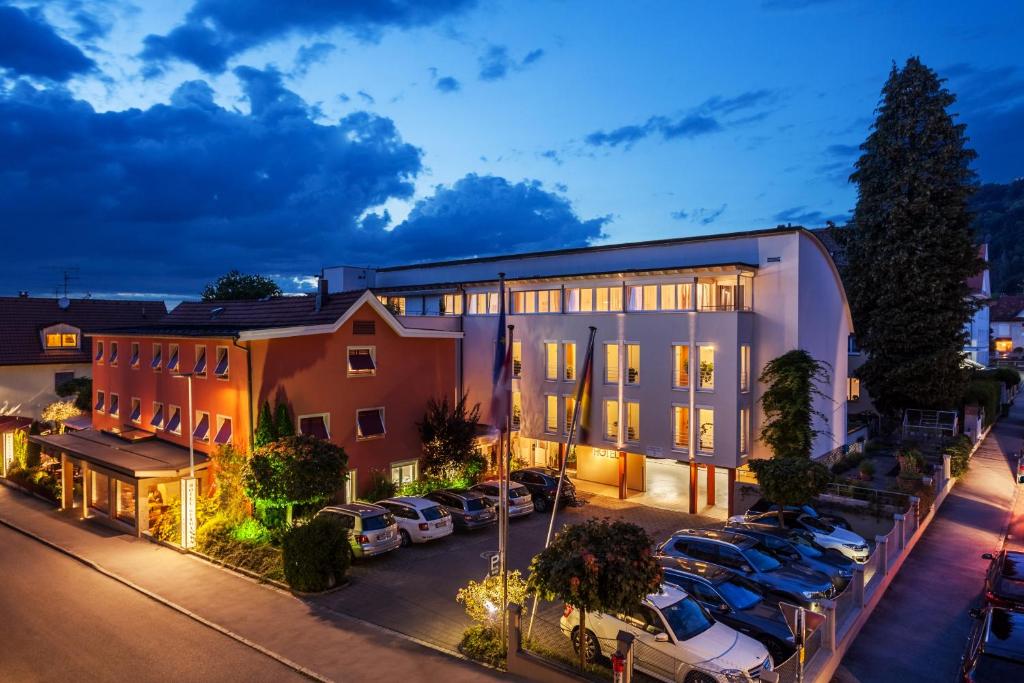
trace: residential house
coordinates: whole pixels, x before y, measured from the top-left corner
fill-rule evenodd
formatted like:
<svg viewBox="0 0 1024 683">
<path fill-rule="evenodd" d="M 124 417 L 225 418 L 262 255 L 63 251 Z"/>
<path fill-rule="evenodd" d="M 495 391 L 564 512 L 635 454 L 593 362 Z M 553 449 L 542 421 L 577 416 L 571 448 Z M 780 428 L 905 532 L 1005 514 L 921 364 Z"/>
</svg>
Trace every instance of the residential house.
<svg viewBox="0 0 1024 683">
<path fill-rule="evenodd" d="M 991 307 L 992 349 L 996 359 L 1015 358 L 1019 360 L 1024 359 L 1024 295 L 1003 295 L 993 301 Z"/>
</svg>

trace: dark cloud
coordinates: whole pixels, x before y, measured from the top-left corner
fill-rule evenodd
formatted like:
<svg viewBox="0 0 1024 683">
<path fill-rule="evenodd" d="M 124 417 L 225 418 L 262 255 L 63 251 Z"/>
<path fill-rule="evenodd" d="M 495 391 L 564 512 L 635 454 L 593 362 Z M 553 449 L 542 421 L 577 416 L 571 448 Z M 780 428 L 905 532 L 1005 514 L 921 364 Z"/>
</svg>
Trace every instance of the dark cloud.
<svg viewBox="0 0 1024 683">
<path fill-rule="evenodd" d="M 551 161 L 558 165 L 562 165 L 563 161 L 557 151 L 553 149 L 542 151 L 540 155 L 543 158 Z"/>
<path fill-rule="evenodd" d="M 74 34 L 74 39 L 90 45 L 96 40 L 107 36 L 110 32 L 118 15 L 129 15 L 134 14 L 139 10 L 127 0 L 49 0 L 52 4 L 60 6 L 69 19 L 77 25 L 78 29 Z"/>
<path fill-rule="evenodd" d="M 702 225 L 709 225 L 716 221 L 726 210 L 728 204 L 724 204 L 717 208 L 698 208 L 690 210 L 681 210 L 675 211 L 670 214 L 673 219 L 683 221 L 683 220 Z"/>
<path fill-rule="evenodd" d="M 337 48 L 334 44 L 325 42 L 317 42 L 307 46 L 301 46 L 297 51 L 292 72 L 292 76 L 305 76 L 312 66 L 323 63 Z"/>
<path fill-rule="evenodd" d="M 735 97 L 725 98 L 718 96 L 713 97 L 687 112 L 674 117 L 660 115 L 649 117 L 643 124 L 631 124 L 607 131 L 596 131 L 585 136 L 584 141 L 587 145 L 613 147 L 622 146 L 627 149 L 642 140 L 653 135 L 660 135 L 664 140 L 689 139 L 721 131 L 727 127 L 738 126 L 763 118 L 768 112 L 759 112 L 737 119 L 727 119 L 730 115 L 769 105 L 776 99 L 776 92 L 769 90 L 756 90 L 743 93 Z"/>
<path fill-rule="evenodd" d="M 6 5 L 0 5 L 0 69 L 7 69 L 17 74 L 51 79 L 55 81 L 66 81 L 75 75 L 90 72 L 96 68 L 96 64 L 75 45 L 61 37 L 45 19 L 39 9 L 24 10 Z"/>
<path fill-rule="evenodd" d="M 444 93 L 450 93 L 460 91 L 461 86 L 458 80 L 450 76 L 446 76 L 438 79 L 435 84 L 436 89 Z"/>
<path fill-rule="evenodd" d="M 226 70 L 228 61 L 234 56 L 246 50 L 292 34 L 314 35 L 340 28 L 362 39 L 373 40 L 386 28 L 404 29 L 428 25 L 456 14 L 475 4 L 476 0 L 350 0 L 346 2 L 324 2 L 320 0 L 249 0 L 243 3 L 236 0 L 196 0 L 189 11 L 184 22 L 165 35 L 150 35 L 145 38 L 142 57 L 150 63 L 148 74 L 157 73 L 164 63 L 174 60 L 189 62 L 208 72 L 220 73 Z"/>
<path fill-rule="evenodd" d="M 535 63 L 541 59 L 546 52 L 542 49 L 535 49 L 531 51 L 521 60 L 517 61 L 510 54 L 506 45 L 492 45 L 478 58 L 479 66 L 479 79 L 486 81 L 492 81 L 504 79 L 513 71 L 520 71 Z"/>
<path fill-rule="evenodd" d="M 829 221 L 839 224 L 846 223 L 850 218 L 849 212 L 842 214 L 837 214 L 829 215 L 821 211 L 814 210 L 810 210 L 805 206 L 799 206 L 786 209 L 775 214 L 773 218 L 780 223 L 792 223 L 808 227 L 820 227 L 825 225 Z"/>
<path fill-rule="evenodd" d="M 375 104 L 375 99 L 372 95 L 362 90 L 358 90 L 357 94 L 366 104 L 371 105 Z"/>
</svg>

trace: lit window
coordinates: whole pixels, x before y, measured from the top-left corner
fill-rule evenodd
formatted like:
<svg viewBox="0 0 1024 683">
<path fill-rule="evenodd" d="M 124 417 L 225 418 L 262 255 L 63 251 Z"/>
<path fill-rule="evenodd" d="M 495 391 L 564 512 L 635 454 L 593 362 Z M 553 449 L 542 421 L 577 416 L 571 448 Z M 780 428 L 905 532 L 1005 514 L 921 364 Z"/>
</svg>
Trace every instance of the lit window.
<svg viewBox="0 0 1024 683">
<path fill-rule="evenodd" d="M 131 402 L 131 410 L 129 420 L 134 423 L 141 423 L 141 399 L 132 397 Z"/>
<path fill-rule="evenodd" d="M 393 315 L 406 315 L 406 297 L 390 296 L 378 296 L 378 298 Z"/>
<path fill-rule="evenodd" d="M 673 406 L 673 445 L 675 449 L 684 450 L 688 449 L 689 433 L 689 408 L 686 406 L 678 406 Z"/>
<path fill-rule="evenodd" d="M 348 376 L 370 376 L 374 375 L 376 370 L 375 359 L 375 349 L 372 347 L 348 347 Z"/>
<path fill-rule="evenodd" d="M 65 324 L 57 324 L 44 329 L 42 334 L 43 338 L 43 342 L 46 349 L 77 349 L 79 346 L 79 334 L 78 329 Z"/>
<path fill-rule="evenodd" d="M 573 342 L 565 342 L 563 345 L 563 350 L 564 366 L 563 379 L 567 381 L 575 381 L 576 377 L 576 344 Z"/>
<path fill-rule="evenodd" d="M 847 401 L 858 401 L 860 398 L 860 379 L 855 377 L 848 377 L 848 384 Z"/>
<path fill-rule="evenodd" d="M 216 347 L 217 358 L 214 373 L 217 378 L 222 379 L 227 379 L 229 374 L 229 351 L 227 347 Z"/>
<path fill-rule="evenodd" d="M 119 416 L 119 398 L 118 394 L 111 393 L 110 398 L 110 403 L 108 411 L 109 414 L 114 417 Z"/>
<path fill-rule="evenodd" d="M 521 428 L 522 412 L 522 406 L 521 393 L 515 390 L 512 394 L 512 403 L 511 426 L 512 430 L 518 430 Z"/>
<path fill-rule="evenodd" d="M 299 416 L 299 430 L 300 434 L 312 436 L 325 440 L 329 440 L 329 426 L 328 428 L 329 415 L 325 414 Z"/>
<path fill-rule="evenodd" d="M 217 420 L 218 420 L 217 432 L 213 442 L 216 444 L 223 445 L 230 444 L 232 440 L 232 421 L 230 418 L 218 416 Z"/>
<path fill-rule="evenodd" d="M 169 344 L 169 357 L 167 365 L 167 369 L 170 371 L 177 371 L 179 366 L 179 348 L 177 344 Z"/>
<path fill-rule="evenodd" d="M 384 408 L 375 408 L 373 409 L 357 410 L 357 438 L 364 439 L 382 437 L 385 435 Z"/>
<path fill-rule="evenodd" d="M 104 354 L 104 342 L 101 340 L 96 340 L 96 352 L 94 358 L 95 362 L 101 363 L 103 362 Z"/>
<path fill-rule="evenodd" d="M 702 390 L 714 390 L 715 361 L 714 357 L 715 355 L 713 346 L 699 346 L 698 364 L 699 378 L 698 388 Z"/>
<path fill-rule="evenodd" d="M 199 377 L 206 377 L 207 356 L 206 347 L 204 346 L 196 346 L 196 359 L 193 370 L 193 374 Z"/>
<path fill-rule="evenodd" d="M 445 294 L 442 298 L 442 315 L 461 315 L 463 311 L 463 300 L 461 294 Z"/>
<path fill-rule="evenodd" d="M 545 379 L 550 380 L 557 380 L 558 376 L 558 347 L 557 343 L 551 342 L 544 342 L 545 354 Z"/>
<path fill-rule="evenodd" d="M 614 400 L 605 400 L 605 439 L 611 441 L 617 441 L 619 437 L 619 433 L 618 428 L 619 424 L 618 407 L 618 401 Z"/>
<path fill-rule="evenodd" d="M 104 412 L 105 408 L 105 395 L 103 391 L 96 391 L 96 399 L 94 407 L 94 410 L 98 412 Z"/>
<path fill-rule="evenodd" d="M 715 310 L 714 293 L 713 283 L 702 282 L 697 284 L 697 309 L 701 311 Z"/>
<path fill-rule="evenodd" d="M 158 402 L 153 402 L 153 410 L 152 417 L 149 425 L 158 430 L 163 428 L 164 416 L 164 411 L 163 404 Z"/>
<path fill-rule="evenodd" d="M 162 367 L 162 345 L 158 343 L 153 345 L 153 356 L 151 366 L 153 370 L 159 372 Z"/>
<path fill-rule="evenodd" d="M 740 392 L 746 392 L 750 390 L 751 356 L 751 347 L 748 345 L 740 345 Z"/>
<path fill-rule="evenodd" d="M 181 415 L 180 408 L 172 405 L 169 409 L 169 416 L 166 428 L 167 431 L 177 435 L 181 435 Z"/>
<path fill-rule="evenodd" d="M 546 395 L 545 431 L 552 433 L 557 432 L 558 428 L 558 398 L 554 395 Z"/>
<path fill-rule="evenodd" d="M 471 315 L 498 314 L 498 296 L 497 292 L 489 293 L 473 293 L 467 294 L 467 313 Z"/>
<path fill-rule="evenodd" d="M 709 453 L 714 451 L 714 413 L 713 409 L 707 408 L 698 408 L 699 428 L 699 442 L 698 447 L 700 451 Z"/>
<path fill-rule="evenodd" d="M 201 411 L 196 411 L 196 423 L 193 432 L 193 438 L 202 442 L 207 442 L 209 439 L 210 423 L 209 414 Z"/>
<path fill-rule="evenodd" d="M 614 344 L 605 344 L 605 383 L 617 383 L 619 379 L 619 345 Z"/>
<path fill-rule="evenodd" d="M 741 408 L 739 415 L 739 454 L 744 455 L 749 452 L 750 428 L 750 410 L 746 408 Z"/>
<path fill-rule="evenodd" d="M 117 362 L 118 356 L 118 342 L 113 342 L 113 340 L 110 344 L 110 348 L 109 363 L 111 366 L 115 366 Z"/>
<path fill-rule="evenodd" d="M 627 434 L 627 440 L 636 441 L 640 440 L 640 404 L 637 402 L 626 402 Z"/>
<path fill-rule="evenodd" d="M 622 288 L 618 286 L 600 287 L 595 289 L 595 301 L 594 310 L 600 312 L 616 312 L 622 310 Z"/>
<path fill-rule="evenodd" d="M 579 298 L 580 292 L 580 288 L 567 288 L 565 291 L 565 308 L 566 312 L 580 312 L 580 302 Z"/>
<path fill-rule="evenodd" d="M 513 377 L 521 377 L 522 371 L 522 345 L 521 341 L 512 341 L 512 373 Z"/>
<path fill-rule="evenodd" d="M 673 386 L 677 388 L 687 388 L 689 385 L 689 365 L 690 351 L 689 346 L 683 345 L 673 345 Z"/>
<path fill-rule="evenodd" d="M 626 384 L 638 384 L 640 381 L 640 346 L 636 344 L 626 344 L 627 375 L 626 380 Z"/>
<path fill-rule="evenodd" d="M 46 348 L 61 348 L 61 333 L 47 333 L 46 336 Z"/>
<path fill-rule="evenodd" d="M 402 486 L 414 482 L 418 477 L 418 461 L 414 460 L 396 462 L 391 464 L 390 469 L 391 482 L 397 486 Z"/>
<path fill-rule="evenodd" d="M 575 397 L 571 396 L 566 396 L 564 400 L 565 408 L 565 431 L 567 435 L 571 429 L 573 417 L 575 411 L 576 401 Z"/>
<path fill-rule="evenodd" d="M 676 295 L 676 286 L 671 284 L 667 285 L 662 285 L 660 288 L 660 310 L 674 310 L 677 308 Z"/>
</svg>

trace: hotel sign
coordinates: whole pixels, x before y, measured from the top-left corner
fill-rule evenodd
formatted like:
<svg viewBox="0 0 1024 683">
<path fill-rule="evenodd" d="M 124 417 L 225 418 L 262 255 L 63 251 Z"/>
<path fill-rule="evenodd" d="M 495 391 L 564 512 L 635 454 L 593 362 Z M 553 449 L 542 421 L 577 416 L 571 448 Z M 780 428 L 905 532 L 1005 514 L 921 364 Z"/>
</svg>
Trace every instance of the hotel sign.
<svg viewBox="0 0 1024 683">
<path fill-rule="evenodd" d="M 195 546 L 197 522 L 196 513 L 197 479 L 193 477 L 181 479 L 181 546 L 187 549 Z"/>
</svg>

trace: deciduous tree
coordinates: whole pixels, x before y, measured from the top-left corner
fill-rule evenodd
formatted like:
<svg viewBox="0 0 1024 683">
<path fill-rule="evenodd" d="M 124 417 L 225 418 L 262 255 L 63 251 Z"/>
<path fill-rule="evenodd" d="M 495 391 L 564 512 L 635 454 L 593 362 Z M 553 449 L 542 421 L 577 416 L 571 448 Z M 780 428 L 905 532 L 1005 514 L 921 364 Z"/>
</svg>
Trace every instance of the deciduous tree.
<svg viewBox="0 0 1024 683">
<path fill-rule="evenodd" d="M 291 525 L 293 506 L 299 504 L 310 504 L 323 502 L 340 490 L 346 480 L 347 455 L 341 447 L 313 436 L 297 435 L 283 438 L 257 449 L 249 461 L 244 477 L 244 489 L 249 498 L 265 507 L 282 507 L 287 509 L 287 523 Z"/>
<path fill-rule="evenodd" d="M 827 467 L 810 459 L 795 457 L 774 457 L 770 459 L 752 459 L 748 464 L 755 475 L 764 497 L 778 506 L 780 526 L 784 527 L 784 507 L 802 505 L 812 500 L 824 490 L 833 477 Z"/>
<path fill-rule="evenodd" d="M 826 422 L 828 417 L 814 408 L 814 400 L 819 397 L 830 398 L 819 388 L 829 382 L 829 365 L 815 359 L 804 350 L 792 350 L 770 361 L 760 375 L 759 381 L 768 385 L 760 400 L 766 417 L 760 433 L 761 440 L 772 450 L 774 457 L 811 457 L 814 439 L 820 432 L 814 425 L 815 417 Z"/>
<path fill-rule="evenodd" d="M 221 276 L 214 282 L 206 285 L 202 293 L 202 301 L 210 301 L 250 300 L 283 295 L 282 290 L 272 279 L 258 274 L 243 274 L 236 270 L 232 270 Z"/>
<path fill-rule="evenodd" d="M 476 444 L 477 428 L 479 420 L 479 404 L 467 411 L 465 394 L 452 405 L 446 396 L 440 400 L 430 399 L 423 420 L 417 424 L 421 436 L 423 457 L 421 461 L 424 473 L 431 477 L 446 479 L 465 476 L 483 470 L 484 461 Z"/>
</svg>

